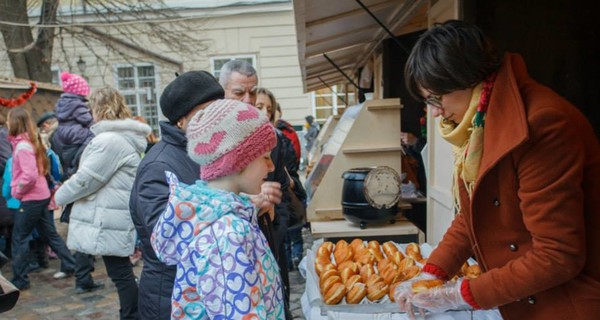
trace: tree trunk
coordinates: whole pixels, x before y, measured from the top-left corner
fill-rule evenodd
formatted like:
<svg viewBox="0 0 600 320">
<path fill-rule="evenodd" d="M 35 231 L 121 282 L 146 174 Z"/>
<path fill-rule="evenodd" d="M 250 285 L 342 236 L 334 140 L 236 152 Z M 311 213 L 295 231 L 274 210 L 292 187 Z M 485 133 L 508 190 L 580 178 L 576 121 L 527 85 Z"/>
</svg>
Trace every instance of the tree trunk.
<svg viewBox="0 0 600 320">
<path fill-rule="evenodd" d="M 39 28 L 37 40 L 34 41 L 32 34 L 32 28 L 29 26 L 14 26 L 2 24 L 0 28 L 7 50 L 13 71 L 14 77 L 46 82 L 51 82 L 52 78 L 51 69 L 53 44 L 55 28 Z M 29 20 L 27 12 L 27 1 L 0 0 L 0 20 L 22 24 L 29 24 Z M 59 0 L 44 0 L 42 4 L 42 9 L 40 19 L 40 24 L 54 24 L 56 21 L 56 16 Z"/>
</svg>

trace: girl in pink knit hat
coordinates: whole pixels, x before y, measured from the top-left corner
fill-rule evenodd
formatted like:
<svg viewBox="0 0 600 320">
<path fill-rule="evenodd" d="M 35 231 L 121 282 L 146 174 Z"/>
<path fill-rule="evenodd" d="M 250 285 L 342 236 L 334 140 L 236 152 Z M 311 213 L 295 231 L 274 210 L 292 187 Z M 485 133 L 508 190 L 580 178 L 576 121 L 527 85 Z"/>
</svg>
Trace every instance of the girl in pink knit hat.
<svg viewBox="0 0 600 320">
<path fill-rule="evenodd" d="M 158 258 L 168 265 L 177 265 L 177 273 L 173 289 L 171 318 L 201 319 L 222 317 L 229 319 L 284 319 L 283 289 L 278 266 L 274 256 L 258 225 L 258 210 L 249 194 L 261 194 L 261 187 L 269 172 L 275 170 L 269 154 L 276 143 L 275 131 L 267 118 L 252 106 L 233 100 L 217 100 L 194 115 L 187 127 L 188 156 L 201 166 L 201 180 L 190 186 L 178 182 L 173 174 L 167 173 L 171 191 L 169 202 L 154 229 L 151 241 Z"/>
</svg>

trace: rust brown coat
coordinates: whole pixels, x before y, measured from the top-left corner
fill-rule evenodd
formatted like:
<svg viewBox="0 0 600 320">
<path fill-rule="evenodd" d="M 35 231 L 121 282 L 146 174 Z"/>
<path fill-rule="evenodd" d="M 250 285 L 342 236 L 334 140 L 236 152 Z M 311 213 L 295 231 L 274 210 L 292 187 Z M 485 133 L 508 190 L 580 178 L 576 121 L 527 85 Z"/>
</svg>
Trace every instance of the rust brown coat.
<svg viewBox="0 0 600 320">
<path fill-rule="evenodd" d="M 476 302 L 483 308 L 499 307 L 504 319 L 598 319 L 600 315 L 600 146 L 591 126 L 582 114 L 566 100 L 529 77 L 522 58 L 514 54 L 507 54 L 497 76 L 485 122 L 483 155 L 478 179 L 470 203 L 464 189 L 460 191 L 462 212 L 457 216 L 428 261 L 440 267 L 450 274 L 454 274 L 468 257 L 474 254 L 485 272 L 478 278 L 470 282 L 471 291 Z"/>
</svg>

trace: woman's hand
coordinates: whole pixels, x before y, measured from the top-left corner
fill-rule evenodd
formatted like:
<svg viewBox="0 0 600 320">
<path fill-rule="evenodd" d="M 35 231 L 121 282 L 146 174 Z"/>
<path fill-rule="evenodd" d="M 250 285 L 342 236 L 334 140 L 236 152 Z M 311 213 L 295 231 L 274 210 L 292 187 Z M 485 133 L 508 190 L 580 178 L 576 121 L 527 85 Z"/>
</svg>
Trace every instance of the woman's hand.
<svg viewBox="0 0 600 320">
<path fill-rule="evenodd" d="M 412 288 L 412 284 L 416 281 L 421 280 L 429 280 L 438 279 L 435 275 L 425 272 L 423 272 L 416 277 L 404 282 L 397 286 L 394 293 L 393 292 L 395 301 L 399 304 L 401 312 L 406 312 L 410 319 L 415 319 L 415 309 L 412 302 L 413 298 Z M 424 317 L 424 312 L 422 309 L 418 310 L 421 316 Z"/>
<path fill-rule="evenodd" d="M 440 313 L 449 310 L 463 310 L 472 309 L 470 305 L 463 299 L 461 292 L 462 279 L 460 279 L 454 283 L 450 282 L 446 283 L 443 287 L 438 288 L 434 288 L 425 292 L 416 294 L 412 296 L 412 304 L 418 308 L 422 308 L 434 313 Z"/>
</svg>

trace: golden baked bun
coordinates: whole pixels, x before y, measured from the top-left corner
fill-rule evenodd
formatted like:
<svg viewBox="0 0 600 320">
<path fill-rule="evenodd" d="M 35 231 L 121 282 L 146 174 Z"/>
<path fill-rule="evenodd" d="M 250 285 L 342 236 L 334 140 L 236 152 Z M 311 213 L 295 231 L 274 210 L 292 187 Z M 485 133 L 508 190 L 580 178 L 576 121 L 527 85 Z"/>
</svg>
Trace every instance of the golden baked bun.
<svg viewBox="0 0 600 320">
<path fill-rule="evenodd" d="M 341 279 L 338 275 L 335 275 L 330 277 L 322 279 L 320 287 L 323 294 L 329 291 L 334 284 L 338 283 L 343 285 Z"/>
<path fill-rule="evenodd" d="M 352 249 L 349 245 L 345 240 L 341 240 L 336 243 L 333 253 L 335 261 L 335 263 L 339 265 L 340 264 L 346 261 L 351 260 L 352 260 L 353 254 Z"/>
<path fill-rule="evenodd" d="M 373 264 L 375 260 L 375 256 L 371 253 L 370 249 L 363 248 L 358 252 L 355 253 L 354 257 L 354 261 L 362 265 L 369 264 Z"/>
<path fill-rule="evenodd" d="M 400 265 L 403 259 L 404 261 L 405 257 L 400 251 L 397 251 L 390 257 L 387 258 L 389 259 L 395 263 L 395 264 Z"/>
<path fill-rule="evenodd" d="M 347 287 L 346 299 L 346 303 L 351 304 L 357 304 L 361 302 L 363 298 L 367 295 L 367 288 L 365 284 L 358 282 L 353 285 L 349 290 Z"/>
<path fill-rule="evenodd" d="M 466 276 L 465 275 L 469 266 L 467 262 L 464 262 L 460 269 L 459 273 L 458 271 L 457 274 L 460 277 Z"/>
<path fill-rule="evenodd" d="M 406 251 L 406 255 L 412 258 L 417 261 L 419 261 L 423 259 L 423 257 L 422 257 L 419 245 L 413 242 L 408 244 L 405 251 Z"/>
<path fill-rule="evenodd" d="M 390 266 L 395 267 L 395 269 L 398 269 L 398 266 L 388 258 L 384 258 L 377 263 L 377 269 L 380 274 Z"/>
<path fill-rule="evenodd" d="M 374 274 L 370 276 L 365 283 L 368 287 L 369 286 L 375 283 L 380 282 L 384 282 L 383 278 L 379 275 L 378 274 Z"/>
<path fill-rule="evenodd" d="M 443 285 L 443 281 L 438 279 L 434 279 L 430 280 L 420 280 L 413 282 L 411 288 L 413 293 L 420 293 L 425 292 L 433 288 L 440 287 Z"/>
<path fill-rule="evenodd" d="M 421 269 L 419 266 L 415 265 L 414 265 L 412 266 L 411 266 L 402 271 L 401 274 L 400 278 L 404 281 L 409 280 L 413 278 L 418 275 L 421 271 Z"/>
<path fill-rule="evenodd" d="M 323 271 L 319 277 L 320 281 L 320 285 L 322 286 L 323 280 L 332 276 L 339 276 L 339 272 L 335 269 L 330 269 L 330 270 Z"/>
<path fill-rule="evenodd" d="M 319 257 L 328 257 L 330 260 L 331 253 L 332 253 L 334 249 L 334 244 L 328 240 L 320 245 L 317 251 L 316 255 L 317 259 Z"/>
<path fill-rule="evenodd" d="M 322 273 L 328 270 L 337 270 L 335 266 L 334 265 L 330 263 L 326 264 L 320 264 L 316 263 L 315 266 L 315 270 L 318 276 L 321 276 Z"/>
<path fill-rule="evenodd" d="M 325 304 L 330 305 L 338 304 L 344 297 L 346 292 L 346 288 L 343 284 L 339 283 L 334 283 L 329 289 L 329 290 L 323 293 L 323 300 Z"/>
<path fill-rule="evenodd" d="M 379 281 L 367 286 L 367 298 L 371 301 L 376 301 L 384 297 L 389 291 L 389 287 L 386 283 L 382 281 Z"/>
<path fill-rule="evenodd" d="M 352 241 L 349 245 L 353 250 L 353 252 L 356 252 L 362 249 L 366 249 L 366 247 L 363 240 L 361 239 L 356 238 L 352 240 Z"/>
<path fill-rule="evenodd" d="M 380 249 L 370 248 L 368 249 L 374 257 L 377 262 L 385 258 L 384 257 L 384 256 Z"/>
<path fill-rule="evenodd" d="M 360 269 L 360 274 L 362 281 L 366 283 L 370 276 L 371 276 L 376 273 L 375 272 L 373 265 L 369 264 L 364 264 Z"/>
<path fill-rule="evenodd" d="M 315 264 L 321 264 L 325 265 L 328 264 L 332 264 L 331 260 L 329 256 L 317 256 L 315 260 Z"/>
<path fill-rule="evenodd" d="M 340 272 L 340 276 L 342 280 L 342 284 L 343 282 L 345 284 L 350 277 L 354 275 L 357 275 L 357 271 L 354 270 L 356 269 L 350 268 L 345 268 Z"/>
<path fill-rule="evenodd" d="M 398 266 L 401 272 L 402 271 L 403 271 L 410 267 L 415 265 L 415 260 L 408 256 L 404 258 Z"/>
<path fill-rule="evenodd" d="M 350 261 L 345 261 L 337 265 L 337 270 L 341 272 L 343 270 L 347 268 L 351 268 L 356 270 L 356 273 L 358 273 L 359 266 L 353 261 L 349 260 Z"/>
<path fill-rule="evenodd" d="M 347 290 L 349 290 L 357 283 L 362 283 L 360 275 L 353 275 L 349 277 L 344 284 L 346 285 Z"/>
<path fill-rule="evenodd" d="M 480 276 L 482 272 L 480 266 L 478 265 L 472 265 L 467 268 L 465 273 L 465 277 L 469 279 L 474 279 Z"/>
<path fill-rule="evenodd" d="M 387 267 L 382 273 L 380 270 L 380 274 L 384 280 L 385 283 L 389 285 L 399 280 L 401 276 L 401 273 L 396 269 L 392 267 Z"/>
<path fill-rule="evenodd" d="M 389 242 L 385 242 L 382 246 L 383 251 L 388 258 L 393 256 L 395 252 L 397 252 L 399 251 L 395 244 L 391 241 L 387 241 Z"/>
</svg>

